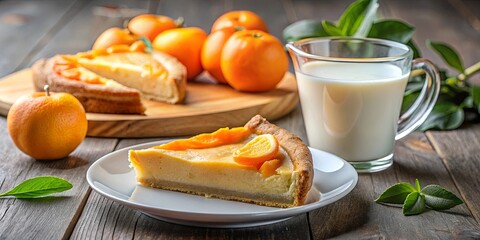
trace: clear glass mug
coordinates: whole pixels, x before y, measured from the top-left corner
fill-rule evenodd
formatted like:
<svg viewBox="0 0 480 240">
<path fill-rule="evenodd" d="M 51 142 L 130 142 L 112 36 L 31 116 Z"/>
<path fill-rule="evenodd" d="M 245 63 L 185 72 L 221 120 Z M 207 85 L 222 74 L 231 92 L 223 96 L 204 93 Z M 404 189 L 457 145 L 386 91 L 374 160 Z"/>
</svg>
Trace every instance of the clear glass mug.
<svg viewBox="0 0 480 240">
<path fill-rule="evenodd" d="M 431 111 L 437 99 L 440 88 L 440 80 L 437 69 L 427 59 L 412 59 L 413 53 L 409 47 L 403 44 L 387 40 L 362 38 L 339 37 L 337 38 L 312 38 L 289 43 L 286 45 L 293 60 L 305 125 L 310 146 L 339 156 L 351 163 L 359 172 L 374 172 L 384 170 L 393 164 L 394 142 L 410 133 L 423 123 Z M 400 116 L 400 112 L 405 89 L 412 70 L 425 72 L 425 79 L 422 91 L 412 106 Z"/>
</svg>

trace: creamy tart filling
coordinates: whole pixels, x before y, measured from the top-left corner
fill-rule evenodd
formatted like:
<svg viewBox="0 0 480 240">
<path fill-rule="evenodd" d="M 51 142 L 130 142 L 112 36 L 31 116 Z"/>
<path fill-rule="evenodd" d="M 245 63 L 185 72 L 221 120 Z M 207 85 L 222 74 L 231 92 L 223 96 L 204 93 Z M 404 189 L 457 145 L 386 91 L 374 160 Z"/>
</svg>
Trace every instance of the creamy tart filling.
<svg viewBox="0 0 480 240">
<path fill-rule="evenodd" d="M 260 192 L 266 191 L 287 192 L 291 184 L 290 180 L 293 172 L 293 166 L 288 156 L 282 148 L 280 151 L 285 157 L 274 175 L 265 178 L 256 168 L 236 163 L 232 156 L 233 152 L 244 145 L 245 141 L 241 143 L 231 144 L 212 148 L 202 149 L 190 149 L 179 151 L 159 149 L 152 149 L 139 150 L 131 153 L 132 164 L 137 172 L 137 176 L 155 176 L 155 178 L 174 179 L 177 181 L 186 183 L 192 181 L 198 181 L 203 183 L 207 183 L 211 186 L 226 187 L 233 190 L 249 190 L 253 187 Z M 149 161 L 149 169 L 142 168 L 138 166 L 135 161 L 140 161 L 138 155 L 140 154 L 144 159 L 141 161 Z M 205 178 L 204 172 L 195 168 L 200 165 L 202 169 L 208 169 L 208 178 Z M 249 181 L 237 182 L 236 176 L 251 180 Z M 226 180 L 223 177 L 230 174 L 231 178 Z M 165 169 L 178 169 L 178 171 L 172 172 Z M 219 178 L 224 179 L 219 182 Z M 272 184 L 276 186 L 273 189 Z"/>
<path fill-rule="evenodd" d="M 209 192 L 215 192 L 215 189 L 221 189 L 232 195 L 243 193 L 247 193 L 258 196 L 264 196 L 264 199 L 275 199 L 275 201 L 281 201 L 288 202 L 293 199 L 295 172 L 290 158 L 283 148 L 280 147 L 279 152 L 283 157 L 282 163 L 277 169 L 275 174 L 265 177 L 254 167 L 243 165 L 234 161 L 232 153 L 243 146 L 249 141 L 257 135 L 253 134 L 248 138 L 240 143 L 224 145 L 216 147 L 201 149 L 188 149 L 179 151 L 150 148 L 142 150 L 130 151 L 130 157 L 131 165 L 135 170 L 138 182 L 148 186 L 164 188 L 171 190 L 179 190 L 180 186 L 193 188 L 189 192 L 200 189 L 198 186 L 208 189 Z M 162 182 L 165 186 L 159 186 L 152 184 Z M 206 192 L 202 194 L 208 197 L 210 195 Z"/>
</svg>

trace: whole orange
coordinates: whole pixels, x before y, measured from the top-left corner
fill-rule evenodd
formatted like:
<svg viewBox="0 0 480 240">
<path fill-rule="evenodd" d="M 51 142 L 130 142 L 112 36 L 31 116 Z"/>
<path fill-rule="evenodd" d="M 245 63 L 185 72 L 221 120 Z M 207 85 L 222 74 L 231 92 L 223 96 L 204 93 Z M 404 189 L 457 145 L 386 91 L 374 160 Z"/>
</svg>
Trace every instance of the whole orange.
<svg viewBox="0 0 480 240">
<path fill-rule="evenodd" d="M 282 44 L 278 39 L 271 35 L 262 31 L 256 30 L 245 30 L 234 33 L 225 44 L 222 51 L 221 62 L 221 68 L 227 82 L 234 88 L 241 91 L 254 92 L 259 92 L 271 90 L 281 81 L 288 69 L 288 59 Z"/>
<path fill-rule="evenodd" d="M 202 29 L 195 27 L 187 27 L 185 28 L 178 28 L 167 30 L 159 34 L 153 41 L 152 45 L 155 50 L 163 52 L 175 57 L 187 68 L 187 79 L 193 79 L 203 71 L 203 68 L 201 62 L 201 53 L 202 47 L 207 35 Z"/>
<path fill-rule="evenodd" d="M 106 49 L 114 45 L 123 45 L 121 44 L 129 45 L 136 41 L 137 41 L 137 37 L 131 34 L 130 33 L 127 29 L 122 29 L 117 27 L 113 27 L 106 30 L 101 34 L 98 36 L 92 47 L 92 49 Z"/>
<path fill-rule="evenodd" d="M 142 14 L 144 15 L 139 15 L 131 19 L 128 23 L 128 28 L 130 32 L 138 36 L 143 36 L 147 38 L 152 42 L 156 36 L 163 31 L 178 27 L 175 21 L 169 17 L 161 15 L 147 14 Z"/>
<path fill-rule="evenodd" d="M 221 53 L 224 46 L 229 37 L 237 30 L 233 27 L 227 27 L 211 33 L 207 38 L 203 46 L 201 56 L 201 60 L 203 68 L 219 82 L 222 83 L 227 83 L 223 75 L 221 68 Z"/>
<path fill-rule="evenodd" d="M 212 26 L 211 32 L 213 32 L 226 27 L 238 27 L 240 26 L 248 30 L 260 30 L 268 33 L 268 29 L 262 18 L 253 12 L 244 10 L 240 11 L 231 11 L 224 14 L 215 20 Z"/>
<path fill-rule="evenodd" d="M 85 111 L 82 105 L 73 95 L 65 93 L 53 93 L 38 92 L 20 97 L 11 107 L 7 116 L 7 125 L 8 131 L 15 145 L 23 152 L 31 157 L 39 160 L 56 159 L 62 158 L 67 156 L 82 142 L 86 135 L 88 125 Z"/>
</svg>

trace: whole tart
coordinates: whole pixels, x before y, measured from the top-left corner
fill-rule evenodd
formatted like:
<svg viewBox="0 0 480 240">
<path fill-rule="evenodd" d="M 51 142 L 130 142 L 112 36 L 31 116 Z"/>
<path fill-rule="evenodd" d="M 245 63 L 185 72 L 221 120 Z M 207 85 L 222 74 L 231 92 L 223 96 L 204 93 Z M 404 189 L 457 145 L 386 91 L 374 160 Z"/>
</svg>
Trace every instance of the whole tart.
<svg viewBox="0 0 480 240">
<path fill-rule="evenodd" d="M 248 132 L 245 138 L 231 143 L 202 148 L 191 148 L 175 150 L 166 148 L 161 145 L 146 149 L 129 151 L 129 160 L 136 173 L 136 179 L 138 183 L 145 186 L 229 200 L 233 200 L 267 206 L 284 208 L 298 206 L 305 204 L 307 194 L 312 186 L 313 174 L 313 168 L 312 157 L 308 148 L 301 139 L 286 130 L 272 124 L 258 114 L 250 120 L 244 127 Z M 234 153 L 245 146 L 256 137 L 270 133 L 279 143 L 279 155 L 283 156 L 282 161 L 271 174 L 266 175 L 261 171 L 265 163 L 270 161 L 265 161 L 260 168 L 241 164 L 234 160 Z"/>
<path fill-rule="evenodd" d="M 96 54 L 88 52 L 74 55 L 57 55 L 49 59 L 39 59 L 32 67 L 34 85 L 37 91 L 42 91 L 45 84 L 49 84 L 51 91 L 71 93 L 79 99 L 87 112 L 100 113 L 133 114 L 143 114 L 145 110 L 141 100 L 143 98 L 174 104 L 184 101 L 186 90 L 186 69 L 178 60 L 173 57 L 163 53 L 156 52 L 149 54 L 142 52 L 121 52 Z"/>
</svg>

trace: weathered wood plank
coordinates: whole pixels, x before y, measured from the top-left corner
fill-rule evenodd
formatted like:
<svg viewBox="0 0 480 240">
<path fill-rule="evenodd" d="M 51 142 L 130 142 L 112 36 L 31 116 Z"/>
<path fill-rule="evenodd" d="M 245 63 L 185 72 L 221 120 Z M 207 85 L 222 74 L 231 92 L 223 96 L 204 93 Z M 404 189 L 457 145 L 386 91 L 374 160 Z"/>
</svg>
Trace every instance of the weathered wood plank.
<svg viewBox="0 0 480 240">
<path fill-rule="evenodd" d="M 285 239 L 307 239 L 304 234 L 308 234 L 308 224 L 302 216 L 295 217 L 286 221 L 267 226 L 236 229 L 219 229 L 192 227 L 169 223 L 158 220 L 145 215 L 138 211 L 130 209 L 113 202 L 94 192 L 93 192 L 84 210 L 90 214 L 92 218 L 79 220 L 79 224 L 84 226 L 79 231 L 75 231 L 71 239 L 173 239 L 266 239 L 274 238 Z M 291 227 L 293 226 L 305 226 L 305 228 Z"/>
<path fill-rule="evenodd" d="M 45 1 L 28 0 L 22 1 L 13 0 L 11 1 L 0 1 L 0 28 L 2 32 L 2 36 L 0 39 L 0 46 L 2 46 L 0 62 L 0 78 L 12 72 L 17 69 L 21 63 L 33 49 L 45 39 L 49 33 L 59 27 L 58 22 L 64 20 L 67 14 L 72 14 L 75 10 L 75 6 L 79 6 L 76 1 L 49 0 Z"/>
<path fill-rule="evenodd" d="M 457 187 L 460 191 L 463 199 L 478 223 L 480 223 L 480 191 L 480 179 L 478 176 L 478 171 L 480 168 L 480 125 L 476 125 L 468 124 L 460 129 L 453 131 L 431 131 L 426 134 L 432 143 L 435 149 L 439 154 L 454 180 Z"/>
<path fill-rule="evenodd" d="M 464 18 L 468 20 L 472 26 L 472 27 L 478 31 L 480 31 L 480 2 L 476 0 L 449 0 L 449 1 L 455 8 L 460 14 L 464 16 Z"/>
<path fill-rule="evenodd" d="M 74 186 L 71 190 L 58 194 L 58 197 L 34 199 L 30 200 L 0 199 L 0 239 L 57 239 L 68 237 L 76 223 L 90 190 L 85 180 L 85 173 L 91 163 L 96 159 L 113 150 L 117 142 L 117 139 L 101 139 L 87 138 L 68 158 L 47 162 L 36 161 L 20 152 L 15 146 L 9 137 L 6 127 L 6 121 L 5 117 L 0 117 L 0 156 L 0 170 L 1 176 L 0 192 L 6 191 L 23 181 L 31 177 L 49 175 L 58 176 L 69 180 Z"/>
</svg>

